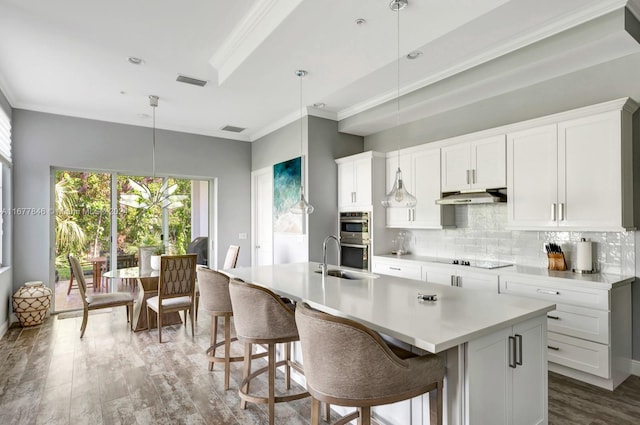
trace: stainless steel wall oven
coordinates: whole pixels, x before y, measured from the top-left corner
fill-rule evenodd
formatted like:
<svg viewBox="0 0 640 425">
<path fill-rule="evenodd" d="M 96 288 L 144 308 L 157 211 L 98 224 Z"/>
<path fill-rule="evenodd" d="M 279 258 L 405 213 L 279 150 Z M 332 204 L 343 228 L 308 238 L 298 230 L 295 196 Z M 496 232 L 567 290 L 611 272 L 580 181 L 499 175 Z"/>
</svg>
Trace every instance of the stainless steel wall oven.
<svg viewBox="0 0 640 425">
<path fill-rule="evenodd" d="M 369 270 L 369 263 L 370 235 L 369 231 L 370 219 L 370 212 L 342 212 L 340 215 L 340 229 L 341 263 L 342 266 L 351 267 L 359 269 Z"/>
</svg>

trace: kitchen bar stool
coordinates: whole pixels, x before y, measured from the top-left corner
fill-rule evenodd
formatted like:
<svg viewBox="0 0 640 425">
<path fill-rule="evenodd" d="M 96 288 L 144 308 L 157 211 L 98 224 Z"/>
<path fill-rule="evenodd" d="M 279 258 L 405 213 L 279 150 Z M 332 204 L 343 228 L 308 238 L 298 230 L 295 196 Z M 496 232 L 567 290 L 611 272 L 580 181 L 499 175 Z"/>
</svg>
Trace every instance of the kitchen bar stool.
<svg viewBox="0 0 640 425">
<path fill-rule="evenodd" d="M 358 424 L 367 425 L 371 424 L 371 407 L 405 400 L 430 392 L 430 424 L 442 425 L 442 393 L 445 368 L 442 360 L 436 355 L 429 354 L 420 356 L 386 344 L 379 334 L 361 324 L 351 320 L 330 315 L 313 309 L 303 302 L 296 306 L 295 316 L 300 337 L 307 388 L 312 398 L 311 425 L 319 425 L 320 402 L 358 408 L 358 410 L 338 420 L 334 425 L 347 423 L 359 417 Z"/>
<path fill-rule="evenodd" d="M 212 371 L 215 363 L 224 363 L 225 370 L 224 383 L 224 389 L 229 390 L 230 362 L 244 361 L 244 356 L 231 357 L 230 354 L 231 343 L 237 341 L 237 338 L 231 336 L 231 318 L 233 314 L 232 306 L 229 293 L 229 277 L 222 273 L 201 266 L 197 270 L 197 277 L 199 284 L 202 307 L 212 318 L 210 342 L 211 340 L 211 345 L 206 351 L 209 363 L 209 370 Z M 218 342 L 217 338 L 218 318 L 224 318 L 224 340 Z M 224 352 L 223 357 L 216 357 L 216 349 L 221 346 L 224 346 Z M 264 357 L 268 354 L 265 352 L 252 355 L 252 359 Z"/>
<path fill-rule="evenodd" d="M 275 396 L 275 379 L 276 367 L 285 366 L 285 379 L 286 389 L 290 390 L 290 367 L 302 373 L 302 368 L 290 359 L 290 343 L 299 339 L 295 321 L 294 311 L 291 304 L 287 305 L 281 298 L 272 292 L 259 286 L 232 279 L 229 284 L 229 289 L 238 341 L 245 344 L 244 370 L 242 383 L 239 390 L 241 401 L 241 408 L 246 408 L 246 402 L 268 404 L 269 418 L 269 424 L 274 425 L 275 403 L 293 401 L 309 396 L 307 391 L 289 395 Z M 268 359 L 268 365 L 251 373 L 251 353 L 253 344 L 262 344 L 267 345 Z M 268 396 L 264 397 L 250 394 L 250 381 L 265 372 L 268 373 Z M 284 343 L 284 360 L 276 361 L 276 355 L 275 348 L 277 343 Z"/>
</svg>

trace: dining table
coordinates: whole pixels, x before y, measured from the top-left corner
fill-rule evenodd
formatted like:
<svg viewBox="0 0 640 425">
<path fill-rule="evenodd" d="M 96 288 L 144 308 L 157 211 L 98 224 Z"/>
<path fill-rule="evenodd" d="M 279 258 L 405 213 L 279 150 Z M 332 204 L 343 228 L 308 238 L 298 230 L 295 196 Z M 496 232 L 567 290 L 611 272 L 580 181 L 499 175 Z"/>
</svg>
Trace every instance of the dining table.
<svg viewBox="0 0 640 425">
<path fill-rule="evenodd" d="M 102 283 L 102 273 L 105 267 L 107 260 L 107 256 L 101 256 L 97 257 L 91 257 L 87 259 L 92 263 L 93 281 L 93 286 L 96 291 L 102 292 L 103 288 Z"/>
<path fill-rule="evenodd" d="M 157 321 L 155 313 L 149 316 L 150 326 L 147 323 L 147 300 L 152 297 L 158 295 L 159 270 L 156 270 L 137 266 L 104 272 L 101 276 L 111 279 L 136 279 L 138 286 L 138 294 L 134 304 L 133 320 L 132 329 L 137 332 L 138 331 L 157 328 Z M 178 312 L 173 312 L 169 313 L 164 313 L 162 320 L 163 326 L 168 325 L 181 324 L 182 320 Z"/>
</svg>

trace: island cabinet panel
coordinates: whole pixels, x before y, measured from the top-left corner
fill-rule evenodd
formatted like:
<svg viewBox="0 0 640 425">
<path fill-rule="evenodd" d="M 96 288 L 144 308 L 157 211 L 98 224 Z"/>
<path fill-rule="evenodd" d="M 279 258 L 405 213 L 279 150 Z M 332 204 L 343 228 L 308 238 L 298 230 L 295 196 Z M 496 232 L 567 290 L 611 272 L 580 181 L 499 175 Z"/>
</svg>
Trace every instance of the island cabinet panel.
<svg viewBox="0 0 640 425">
<path fill-rule="evenodd" d="M 631 115 L 636 106 L 628 102 L 624 105 L 618 104 L 616 109 L 557 122 L 507 134 L 508 224 L 508 228 L 529 230 L 546 229 L 563 230 L 618 231 L 634 229 L 632 184 L 633 180 L 632 141 L 631 132 L 632 122 Z"/>
<path fill-rule="evenodd" d="M 546 368 L 547 358 L 544 343 L 546 335 L 546 325 L 544 317 L 538 317 L 469 342 L 466 357 L 466 368 L 468 391 L 468 397 L 466 401 L 467 413 L 466 425 L 482 425 L 487 424 L 506 425 L 511 424 L 524 425 L 547 424 L 547 381 Z"/>
</svg>

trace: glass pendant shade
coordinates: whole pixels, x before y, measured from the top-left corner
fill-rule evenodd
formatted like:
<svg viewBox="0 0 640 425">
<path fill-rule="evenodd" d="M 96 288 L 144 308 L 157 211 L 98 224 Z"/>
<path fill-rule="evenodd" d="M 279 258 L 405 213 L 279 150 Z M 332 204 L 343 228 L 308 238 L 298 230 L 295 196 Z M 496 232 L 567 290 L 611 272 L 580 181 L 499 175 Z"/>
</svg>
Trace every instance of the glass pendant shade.
<svg viewBox="0 0 640 425">
<path fill-rule="evenodd" d="M 382 202 L 383 207 L 388 208 L 410 208 L 415 206 L 417 202 L 415 196 L 408 192 L 404 185 L 400 168 L 398 168 L 396 172 L 396 178 L 392 189 L 385 197 Z"/>
<path fill-rule="evenodd" d="M 289 211 L 295 214 L 310 214 L 314 212 L 314 207 L 306 201 L 303 188 L 301 185 L 300 190 L 300 197 L 299 201 L 292 205 Z"/>
</svg>

